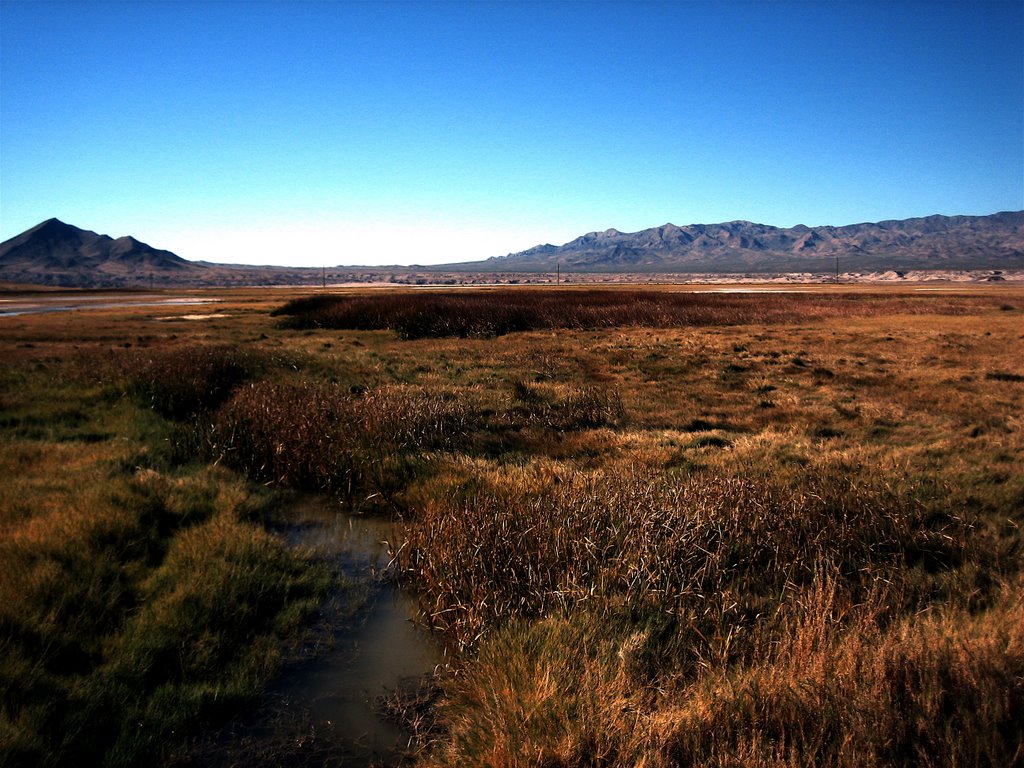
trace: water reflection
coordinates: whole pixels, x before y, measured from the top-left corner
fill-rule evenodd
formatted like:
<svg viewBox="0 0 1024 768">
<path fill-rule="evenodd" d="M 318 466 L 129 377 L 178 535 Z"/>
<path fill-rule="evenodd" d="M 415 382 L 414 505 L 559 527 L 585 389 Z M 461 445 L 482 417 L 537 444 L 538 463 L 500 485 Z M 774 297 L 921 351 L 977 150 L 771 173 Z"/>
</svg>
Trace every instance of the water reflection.
<svg viewBox="0 0 1024 768">
<path fill-rule="evenodd" d="M 130 307 L 184 306 L 207 304 L 219 301 L 221 299 L 188 297 L 174 298 L 164 298 L 148 295 L 138 295 L 127 297 L 112 295 L 62 295 L 58 296 L 34 296 L 29 299 L 0 299 L 0 317 L 9 317 L 22 315 L 72 311 L 84 309 L 106 309 Z"/>
<path fill-rule="evenodd" d="M 285 517 L 287 539 L 295 546 L 304 547 L 332 561 L 363 584 L 367 601 L 354 615 L 345 615 L 344 606 L 327 607 L 329 627 L 319 634 L 317 647 L 309 658 L 287 665 L 280 677 L 271 684 L 258 711 L 210 738 L 189 763 L 194 765 L 301 766 L 323 765 L 370 766 L 397 762 L 408 743 L 409 734 L 380 715 L 374 700 L 436 669 L 444 655 L 426 631 L 415 623 L 416 607 L 413 599 L 391 584 L 374 577 L 389 563 L 386 541 L 394 530 L 390 522 L 348 514 L 320 499 L 304 498 L 291 505 Z"/>
</svg>

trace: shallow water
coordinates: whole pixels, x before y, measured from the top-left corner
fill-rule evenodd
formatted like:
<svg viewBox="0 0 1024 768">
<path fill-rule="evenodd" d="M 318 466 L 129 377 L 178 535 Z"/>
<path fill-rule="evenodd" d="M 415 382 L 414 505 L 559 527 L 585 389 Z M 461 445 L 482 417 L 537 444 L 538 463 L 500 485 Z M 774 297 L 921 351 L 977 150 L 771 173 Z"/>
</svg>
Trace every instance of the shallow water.
<svg viewBox="0 0 1024 768">
<path fill-rule="evenodd" d="M 101 294 L 88 296 L 76 295 L 34 296 L 29 299 L 0 299 L 0 317 L 9 317 L 22 315 L 72 311 L 84 309 L 105 309 L 129 307 L 186 306 L 213 303 L 220 299 L 187 297 L 179 298 L 163 298 L 147 295 L 139 295 L 128 297 Z"/>
<path fill-rule="evenodd" d="M 349 514 L 318 498 L 304 498 L 289 506 L 282 519 L 288 541 L 335 562 L 345 573 L 367 584 L 367 603 L 353 616 L 327 616 L 332 625 L 318 634 L 318 646 L 311 657 L 286 665 L 279 678 L 270 685 L 258 710 L 213 737 L 188 763 L 207 765 L 287 766 L 338 765 L 362 767 L 397 762 L 408 743 L 409 734 L 379 714 L 374 700 L 413 680 L 434 671 L 443 661 L 443 650 L 416 621 L 415 600 L 391 584 L 374 577 L 389 563 L 386 540 L 394 527 L 389 522 Z"/>
<path fill-rule="evenodd" d="M 373 699 L 395 689 L 401 682 L 433 671 L 442 662 L 442 653 L 423 628 L 415 623 L 417 609 L 414 600 L 392 584 L 374 580 L 365 606 L 350 625 L 337 628 L 332 648 L 279 680 L 272 690 L 293 699 L 301 698 L 317 722 L 331 725 L 336 731 L 367 747 L 374 754 L 385 754 L 406 743 L 408 737 L 397 726 L 382 719 L 373 708 Z M 347 574 L 375 576 L 387 566 L 389 558 L 387 542 L 394 526 L 389 522 L 332 509 L 319 499 L 306 499 L 293 510 L 296 524 L 288 537 L 293 543 L 335 560 Z"/>
</svg>

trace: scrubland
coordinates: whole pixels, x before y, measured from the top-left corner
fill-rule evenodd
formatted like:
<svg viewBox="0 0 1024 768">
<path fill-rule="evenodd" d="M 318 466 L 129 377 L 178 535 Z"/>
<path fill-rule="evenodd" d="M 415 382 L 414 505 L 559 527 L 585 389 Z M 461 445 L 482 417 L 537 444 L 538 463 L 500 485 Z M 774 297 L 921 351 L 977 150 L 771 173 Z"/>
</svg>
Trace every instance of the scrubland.
<svg viewBox="0 0 1024 768">
<path fill-rule="evenodd" d="M 0 458 L 0 754 L 7 764 L 70 764 L 98 754 L 111 766 L 172 759 L 188 740 L 251 701 L 336 580 L 315 558 L 286 548 L 264 521 L 286 488 L 331 495 L 347 508 L 395 520 L 393 577 L 418 596 L 424 622 L 451 648 L 452 665 L 433 680 L 429 706 L 402 708 L 416 737 L 411 761 L 424 766 L 767 766 L 1012 765 L 1024 762 L 1024 629 L 1020 526 L 1024 517 L 1024 292 L 996 287 L 945 293 L 863 288 L 812 293 L 713 294 L 650 290 L 517 290 L 453 293 L 370 291 L 297 298 L 253 291 L 225 296 L 215 318 L 187 322 L 139 308 L 1 319 Z"/>
</svg>

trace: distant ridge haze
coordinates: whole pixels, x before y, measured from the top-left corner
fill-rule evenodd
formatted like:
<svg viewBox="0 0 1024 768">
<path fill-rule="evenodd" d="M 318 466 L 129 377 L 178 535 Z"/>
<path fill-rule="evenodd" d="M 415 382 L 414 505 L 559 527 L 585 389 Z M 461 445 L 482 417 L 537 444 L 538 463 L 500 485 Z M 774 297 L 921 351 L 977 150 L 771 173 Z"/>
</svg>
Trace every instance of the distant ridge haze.
<svg viewBox="0 0 1024 768">
<path fill-rule="evenodd" d="M 838 226 L 782 228 L 740 220 L 716 224 L 666 225 L 629 233 L 613 229 L 586 233 L 563 245 L 543 244 L 523 251 L 480 261 L 423 267 L 338 267 L 332 269 L 371 273 L 414 269 L 424 273 L 457 272 L 495 273 L 572 271 L 602 273 L 732 274 L 831 273 L 838 257 L 843 272 L 934 270 L 1024 270 L 1024 210 L 981 216 L 935 216 Z M 53 217 L 0 245 L 0 281 L 79 287 L 155 287 L 312 282 L 322 268 L 264 267 L 193 262 L 126 236 L 114 238 L 77 228 Z"/>
</svg>

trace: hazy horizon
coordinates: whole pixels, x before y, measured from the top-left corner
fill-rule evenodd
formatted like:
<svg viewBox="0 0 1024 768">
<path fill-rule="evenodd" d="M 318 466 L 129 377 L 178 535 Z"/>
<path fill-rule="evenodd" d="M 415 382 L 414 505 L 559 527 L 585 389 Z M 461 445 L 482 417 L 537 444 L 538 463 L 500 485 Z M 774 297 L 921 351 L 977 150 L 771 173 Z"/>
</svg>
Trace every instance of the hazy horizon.
<svg viewBox="0 0 1024 768">
<path fill-rule="evenodd" d="M 0 242 L 52 217 L 112 237 L 128 235 L 191 260 L 289 266 L 430 264 L 480 260 L 611 228 L 630 233 L 656 226 L 747 220 L 780 227 L 840 225 L 933 215 L 981 215 L 1024 208 L 1024 11 L 1019 2 L 945 3 L 461 3 L 113 2 L 35 3 L 4 0 L 0 4 L 0 152 Z"/>
</svg>

